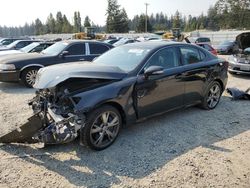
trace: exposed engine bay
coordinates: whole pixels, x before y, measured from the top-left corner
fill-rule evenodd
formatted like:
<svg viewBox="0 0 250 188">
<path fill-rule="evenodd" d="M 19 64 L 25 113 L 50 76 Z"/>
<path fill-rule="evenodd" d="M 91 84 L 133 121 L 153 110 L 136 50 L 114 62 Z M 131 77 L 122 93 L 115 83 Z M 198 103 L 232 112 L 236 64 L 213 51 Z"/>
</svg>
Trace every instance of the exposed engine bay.
<svg viewBox="0 0 250 188">
<path fill-rule="evenodd" d="M 36 96 L 31 100 L 28 103 L 31 107 L 33 111 L 34 115 L 29 119 L 27 123 L 23 125 L 19 128 L 5 135 L 0 135 L 0 142 L 5 143 L 15 142 L 22 143 L 26 142 L 28 143 L 41 142 L 45 144 L 58 144 L 71 142 L 79 136 L 80 129 L 84 126 L 85 118 L 86 120 L 85 114 L 81 112 L 77 112 L 75 108 L 77 103 L 82 99 L 79 97 L 75 97 L 76 94 L 89 90 L 91 90 L 107 83 L 110 83 L 110 80 L 100 79 L 74 78 L 71 78 L 59 84 L 55 87 L 47 89 L 40 89 L 36 91 Z"/>
</svg>

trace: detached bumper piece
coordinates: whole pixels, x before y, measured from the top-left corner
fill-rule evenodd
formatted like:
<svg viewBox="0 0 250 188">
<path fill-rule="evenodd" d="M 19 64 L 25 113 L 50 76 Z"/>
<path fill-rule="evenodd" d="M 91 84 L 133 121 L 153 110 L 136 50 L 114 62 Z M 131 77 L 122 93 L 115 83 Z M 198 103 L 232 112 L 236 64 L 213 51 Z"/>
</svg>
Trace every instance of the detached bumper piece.
<svg viewBox="0 0 250 188">
<path fill-rule="evenodd" d="M 250 89 L 249 87 L 246 91 L 242 91 L 236 88 L 228 88 L 227 91 L 232 97 L 232 100 L 250 100 Z"/>
<path fill-rule="evenodd" d="M 39 116 L 38 115 L 34 115 L 27 120 L 29 121 L 20 127 L 6 134 L 2 135 L 0 135 L 0 143 L 36 143 L 37 141 L 38 140 L 34 140 L 33 137 L 43 126 L 43 124 Z"/>
</svg>

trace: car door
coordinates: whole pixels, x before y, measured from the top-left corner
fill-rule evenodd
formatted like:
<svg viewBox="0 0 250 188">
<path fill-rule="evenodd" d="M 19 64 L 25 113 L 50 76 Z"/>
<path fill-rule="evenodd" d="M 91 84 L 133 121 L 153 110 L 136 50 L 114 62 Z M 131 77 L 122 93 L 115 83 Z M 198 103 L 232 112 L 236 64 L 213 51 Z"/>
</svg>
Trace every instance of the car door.
<svg viewBox="0 0 250 188">
<path fill-rule="evenodd" d="M 180 107 L 183 105 L 184 84 L 178 77 L 179 71 L 180 73 L 182 68 L 180 65 L 180 55 L 176 47 L 169 47 L 160 50 L 155 53 L 148 61 L 142 71 L 139 75 L 135 88 L 136 103 L 136 107 L 139 118 L 150 116 L 154 114 L 159 113 Z M 162 66 L 164 69 L 162 75 L 157 75 L 151 76 L 147 78 L 144 77 L 143 73 L 149 66 Z"/>
<path fill-rule="evenodd" d="M 67 51 L 67 55 L 66 53 L 61 59 L 61 61 L 66 63 L 66 62 L 83 61 L 85 60 L 86 54 L 86 43 L 74 43 L 76 44 L 72 44 L 63 51 Z"/>
<path fill-rule="evenodd" d="M 204 86 L 210 73 L 211 70 L 212 72 L 212 65 L 208 65 L 207 60 L 206 53 L 199 49 L 195 47 L 189 46 L 180 46 L 180 51 L 182 56 L 183 70 L 183 72 L 178 76 L 184 81 L 185 85 L 185 90 L 184 105 L 187 105 L 192 104 L 198 102 L 202 99 L 204 91 Z"/>
<path fill-rule="evenodd" d="M 99 56 L 109 50 L 110 48 L 104 44 L 96 43 L 87 43 L 87 54 L 85 58 L 86 61 L 91 61 L 95 58 Z"/>
</svg>

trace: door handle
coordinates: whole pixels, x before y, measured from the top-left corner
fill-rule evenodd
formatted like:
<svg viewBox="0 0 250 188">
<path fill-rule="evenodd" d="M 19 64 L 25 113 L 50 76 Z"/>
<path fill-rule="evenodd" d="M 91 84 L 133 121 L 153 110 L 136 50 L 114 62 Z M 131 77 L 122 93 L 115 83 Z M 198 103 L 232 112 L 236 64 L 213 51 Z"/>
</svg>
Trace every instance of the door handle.
<svg viewBox="0 0 250 188">
<path fill-rule="evenodd" d="M 85 59 L 83 58 L 81 59 L 78 60 L 80 61 L 85 61 Z"/>
</svg>

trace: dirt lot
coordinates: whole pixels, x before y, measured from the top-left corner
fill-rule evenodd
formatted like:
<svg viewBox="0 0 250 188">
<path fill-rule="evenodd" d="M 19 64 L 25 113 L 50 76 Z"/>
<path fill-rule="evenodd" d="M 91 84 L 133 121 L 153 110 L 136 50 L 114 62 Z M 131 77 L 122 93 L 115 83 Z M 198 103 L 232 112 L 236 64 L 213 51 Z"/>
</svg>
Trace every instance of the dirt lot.
<svg viewBox="0 0 250 188">
<path fill-rule="evenodd" d="M 169 113 L 165 115 L 151 119 L 139 124 L 125 127 L 115 143 L 106 150 L 99 152 L 92 151 L 79 145 L 77 141 L 70 144 L 43 148 L 38 144 L 31 145 L 23 144 L 0 145 L 0 187 L 111 187 L 236 187 L 250 187 L 250 101 L 232 101 L 225 92 L 219 105 L 214 111 L 205 111 L 195 107 Z M 4 132 L 24 122 L 31 112 L 25 102 L 34 95 L 34 90 L 25 88 L 17 84 L 0 83 L 0 132 Z M 250 87 L 250 77 L 229 75 L 228 87 L 237 87 L 243 89 Z"/>
</svg>

